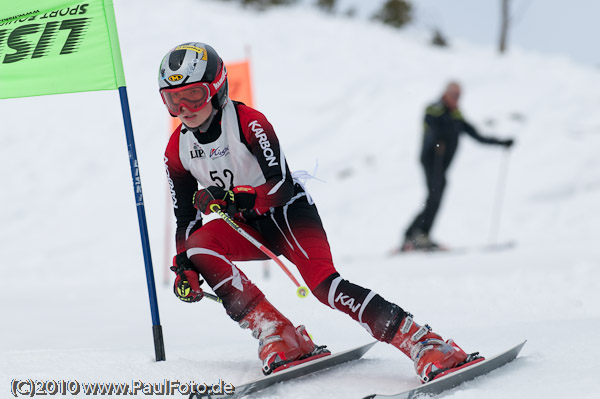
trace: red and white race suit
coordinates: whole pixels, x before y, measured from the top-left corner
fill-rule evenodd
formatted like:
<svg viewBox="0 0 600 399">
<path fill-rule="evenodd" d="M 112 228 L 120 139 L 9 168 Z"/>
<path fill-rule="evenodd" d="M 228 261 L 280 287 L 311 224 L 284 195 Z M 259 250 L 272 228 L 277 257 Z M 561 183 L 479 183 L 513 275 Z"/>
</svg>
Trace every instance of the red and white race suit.
<svg viewBox="0 0 600 399">
<path fill-rule="evenodd" d="M 241 103 L 229 101 L 215 116 L 205 132 L 193 131 L 180 125 L 172 134 L 165 153 L 165 164 L 177 222 L 176 245 L 178 254 L 185 251 L 197 270 L 223 302 L 226 310 L 232 319 L 239 321 L 265 296 L 233 262 L 240 261 L 268 259 L 263 253 L 220 219 L 213 220 L 203 225 L 201 213 L 194 208 L 192 197 L 199 187 L 220 186 L 226 190 L 242 185 L 254 186 L 257 195 L 254 208 L 244 214 L 245 218 L 236 222 L 246 231 L 276 254 L 284 256 L 296 266 L 310 290 L 324 304 L 348 314 L 377 339 L 390 343 L 405 313 L 400 307 L 385 300 L 375 292 L 342 279 L 333 264 L 329 244 L 316 207 L 299 182 L 295 182 L 273 127 L 263 114 Z"/>
</svg>

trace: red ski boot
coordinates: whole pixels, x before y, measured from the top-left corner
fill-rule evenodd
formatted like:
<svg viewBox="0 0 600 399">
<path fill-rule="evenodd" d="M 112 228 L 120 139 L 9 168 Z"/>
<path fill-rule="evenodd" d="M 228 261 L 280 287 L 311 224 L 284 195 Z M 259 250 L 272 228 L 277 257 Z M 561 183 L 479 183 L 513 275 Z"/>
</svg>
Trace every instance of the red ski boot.
<svg viewBox="0 0 600 399">
<path fill-rule="evenodd" d="M 240 321 L 240 327 L 252 329 L 252 335 L 259 340 L 259 357 L 262 362 L 262 371 L 266 375 L 284 368 L 291 363 L 324 353 L 330 354 L 323 346 L 316 346 L 312 341 L 302 325 L 294 328 L 293 324 L 264 298 L 255 308 Z"/>
<path fill-rule="evenodd" d="M 421 326 L 413 322 L 412 315 L 407 314 L 404 319 L 398 331 L 390 343 L 399 349 L 413 360 L 415 369 L 419 377 L 423 383 L 430 381 L 440 375 L 451 369 L 456 369 L 460 368 L 468 363 L 484 360 L 482 357 L 478 357 L 476 353 L 469 355 L 466 353 L 451 340 L 445 341 L 437 334 L 433 333 L 428 325 Z"/>
</svg>

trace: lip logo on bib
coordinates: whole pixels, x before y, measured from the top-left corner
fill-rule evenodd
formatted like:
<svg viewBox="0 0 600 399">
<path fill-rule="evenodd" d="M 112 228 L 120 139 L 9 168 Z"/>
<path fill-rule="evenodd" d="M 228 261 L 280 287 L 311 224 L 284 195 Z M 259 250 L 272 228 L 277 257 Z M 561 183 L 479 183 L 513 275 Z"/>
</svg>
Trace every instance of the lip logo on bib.
<svg viewBox="0 0 600 399">
<path fill-rule="evenodd" d="M 203 158 L 205 157 L 205 153 L 198 143 L 193 143 L 193 147 L 190 151 L 190 155 L 191 159 L 199 158 Z"/>
</svg>

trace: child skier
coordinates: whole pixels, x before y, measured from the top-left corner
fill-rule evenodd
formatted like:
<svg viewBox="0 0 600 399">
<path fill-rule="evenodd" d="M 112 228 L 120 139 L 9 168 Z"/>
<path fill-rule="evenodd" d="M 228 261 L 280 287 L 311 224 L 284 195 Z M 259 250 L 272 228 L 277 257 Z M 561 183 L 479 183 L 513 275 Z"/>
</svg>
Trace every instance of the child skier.
<svg viewBox="0 0 600 399">
<path fill-rule="evenodd" d="M 324 347 L 315 345 L 303 326 L 296 327 L 267 300 L 264 295 L 233 262 L 268 259 L 262 252 L 220 219 L 203 224 L 201 213 L 209 214 L 211 205 L 217 204 L 234 218 L 238 225 L 276 254 L 283 255 L 296 266 L 310 290 L 320 302 L 347 314 L 362 326 L 376 339 L 393 345 L 413 360 L 416 371 L 422 381 L 430 380 L 443 371 L 461 366 L 472 358 L 450 340 L 445 341 L 428 326 L 421 326 L 414 322 L 410 314 L 372 291 L 343 279 L 334 267 L 327 238 L 316 207 L 302 186 L 293 177 L 272 126 L 263 114 L 243 104 L 229 99 L 227 73 L 222 60 L 212 47 L 203 43 L 185 43 L 170 50 L 161 62 L 158 82 L 161 96 L 170 114 L 179 118 L 182 123 L 172 134 L 165 152 L 165 165 L 176 217 L 176 254 L 172 269 L 175 273 L 174 292 L 184 302 L 197 302 L 204 296 L 200 285 L 205 281 L 222 300 L 226 313 L 243 328 L 248 328 L 259 341 L 259 356 L 264 374 L 268 374 L 288 363 L 327 353 Z"/>
</svg>

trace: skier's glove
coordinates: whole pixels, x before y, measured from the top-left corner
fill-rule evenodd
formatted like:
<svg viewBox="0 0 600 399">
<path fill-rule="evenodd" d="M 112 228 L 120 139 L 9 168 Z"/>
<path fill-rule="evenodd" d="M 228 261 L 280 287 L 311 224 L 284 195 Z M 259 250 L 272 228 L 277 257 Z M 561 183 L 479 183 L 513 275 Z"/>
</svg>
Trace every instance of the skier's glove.
<svg viewBox="0 0 600 399">
<path fill-rule="evenodd" d="M 201 300 L 204 296 L 203 291 L 199 286 L 205 282 L 199 279 L 199 274 L 194 270 L 192 262 L 191 262 L 184 251 L 173 258 L 173 265 L 170 269 L 176 274 L 174 285 L 174 293 L 179 299 L 185 302 L 196 302 Z"/>
<path fill-rule="evenodd" d="M 254 187 L 250 186 L 237 186 L 232 189 L 227 191 L 217 186 L 212 186 L 198 191 L 194 195 L 193 199 L 195 208 L 207 215 L 211 213 L 210 207 L 214 204 L 216 204 L 227 213 L 231 216 L 240 216 L 245 211 L 249 211 L 254 207 L 256 196 Z"/>
<path fill-rule="evenodd" d="M 236 211 L 244 213 L 242 212 L 250 211 L 254 208 L 256 199 L 256 192 L 253 186 L 244 185 L 242 186 L 237 186 L 232 189 L 233 194 L 235 199 Z"/>
<path fill-rule="evenodd" d="M 230 207 L 236 210 L 234 205 L 235 199 L 231 191 L 226 191 L 222 188 L 217 186 L 211 186 L 198 191 L 194 194 L 193 201 L 195 208 L 207 215 L 212 212 L 210 206 L 214 204 L 219 205 L 220 208 L 228 211 Z"/>
</svg>

